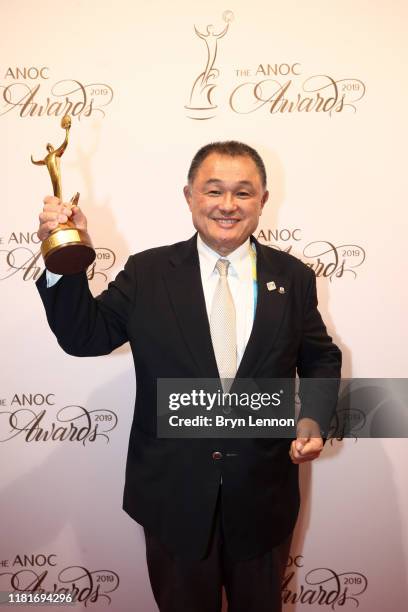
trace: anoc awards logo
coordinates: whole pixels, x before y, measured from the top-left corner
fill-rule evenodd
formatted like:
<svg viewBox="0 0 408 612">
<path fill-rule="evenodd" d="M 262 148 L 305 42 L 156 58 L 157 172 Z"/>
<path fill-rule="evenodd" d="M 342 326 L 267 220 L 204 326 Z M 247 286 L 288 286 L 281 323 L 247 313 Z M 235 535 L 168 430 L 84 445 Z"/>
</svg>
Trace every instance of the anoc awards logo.
<svg viewBox="0 0 408 612">
<path fill-rule="evenodd" d="M 79 80 L 74 78 L 52 78 L 51 71 L 48 66 L 10 66 L 0 71 L 3 81 L 0 85 L 0 117 L 10 113 L 15 114 L 22 118 L 32 118 L 48 116 L 62 117 L 68 115 L 79 118 L 94 116 L 104 117 L 106 113 L 105 109 L 112 102 L 114 94 L 111 86 L 106 83 Z"/>
<path fill-rule="evenodd" d="M 27 443 L 47 443 L 64 442 L 68 443 L 77 442 L 84 446 L 92 442 L 99 442 L 109 443 L 111 433 L 116 427 L 118 423 L 118 418 L 115 412 L 103 407 L 91 410 L 79 404 L 70 404 L 59 406 L 54 393 L 15 393 L 9 402 L 4 398 L 0 398 L 0 443 L 8 442 L 16 438 L 22 439 Z"/>
<path fill-rule="evenodd" d="M 45 599 L 44 603 L 52 601 L 63 604 L 64 601 L 81 604 L 88 608 L 97 603 L 97 610 L 113 604 L 114 594 L 118 589 L 120 582 L 120 577 L 115 571 L 108 569 L 94 569 L 79 565 L 68 565 L 60 561 L 58 555 L 53 552 L 28 553 L 21 551 L 8 558 L 0 558 L 0 590 L 4 593 L 9 592 L 11 596 L 8 602 L 18 604 L 33 601 L 29 595 L 54 595 L 55 599 Z M 20 610 L 22 605 L 16 605 Z M 56 597 L 60 595 L 60 600 Z"/>
<path fill-rule="evenodd" d="M 260 242 L 279 250 L 291 253 L 303 261 L 306 265 L 312 269 L 317 277 L 328 278 L 331 283 L 334 279 L 345 278 L 357 278 L 358 270 L 366 260 L 366 252 L 362 245 L 348 242 L 335 243 L 331 240 L 313 240 L 303 244 L 303 234 L 300 227 L 283 227 L 279 228 L 261 228 L 254 234 Z"/>
<path fill-rule="evenodd" d="M 356 112 L 359 104 L 366 92 L 366 86 L 362 80 L 354 76 L 338 76 L 323 72 L 314 72 L 305 68 L 301 61 L 272 61 L 248 62 L 244 56 L 239 60 L 241 64 L 223 69 L 223 75 L 219 67 L 219 49 L 225 42 L 226 34 L 230 39 L 230 26 L 234 18 L 233 11 L 227 10 L 223 14 L 217 25 L 209 24 L 204 27 L 194 26 L 195 35 L 205 44 L 205 52 L 200 72 L 194 79 L 185 108 L 188 118 L 195 120 L 206 120 L 215 117 L 219 108 L 238 114 L 266 113 L 272 116 L 316 113 L 332 115 L 348 111 Z M 215 91 L 221 80 L 234 79 L 226 93 L 224 84 L 223 91 L 224 99 L 220 101 L 220 92 Z"/>
<path fill-rule="evenodd" d="M 340 571 L 327 567 L 320 567 L 308 569 L 304 568 L 304 556 L 291 554 L 289 558 L 287 567 L 282 586 L 282 603 L 287 604 L 299 604 L 303 607 L 312 606 L 310 610 L 319 610 L 325 608 L 331 610 L 337 610 L 338 608 L 355 610 L 359 606 L 364 594 L 368 588 L 368 578 L 361 572 L 352 570 Z"/>
</svg>

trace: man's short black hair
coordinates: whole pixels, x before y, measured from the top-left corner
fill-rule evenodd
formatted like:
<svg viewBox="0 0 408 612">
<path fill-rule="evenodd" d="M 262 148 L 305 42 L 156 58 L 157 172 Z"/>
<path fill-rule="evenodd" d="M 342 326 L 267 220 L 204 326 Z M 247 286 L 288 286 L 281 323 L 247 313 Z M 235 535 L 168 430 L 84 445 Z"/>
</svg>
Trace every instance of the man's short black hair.
<svg viewBox="0 0 408 612">
<path fill-rule="evenodd" d="M 192 161 L 188 173 L 188 183 L 191 185 L 195 178 L 199 167 L 210 154 L 215 153 L 232 157 L 243 156 L 250 157 L 256 165 L 260 175 L 263 188 L 266 189 L 267 180 L 264 162 L 258 152 L 253 148 L 248 145 L 238 141 L 230 140 L 232 141 L 222 141 L 210 143 L 199 149 Z"/>
</svg>

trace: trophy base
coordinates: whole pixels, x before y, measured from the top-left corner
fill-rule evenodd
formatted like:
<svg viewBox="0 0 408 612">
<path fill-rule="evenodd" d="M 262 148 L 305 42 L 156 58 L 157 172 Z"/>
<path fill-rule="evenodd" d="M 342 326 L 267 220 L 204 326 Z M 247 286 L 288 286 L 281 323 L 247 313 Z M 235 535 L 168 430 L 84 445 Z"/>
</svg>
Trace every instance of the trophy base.
<svg viewBox="0 0 408 612">
<path fill-rule="evenodd" d="M 89 235 L 86 231 L 65 225 L 62 227 L 58 228 L 51 233 L 49 237 L 42 242 L 41 250 L 46 267 L 50 272 L 65 275 L 75 274 L 85 270 L 95 260 L 96 254 L 91 242 Z"/>
</svg>

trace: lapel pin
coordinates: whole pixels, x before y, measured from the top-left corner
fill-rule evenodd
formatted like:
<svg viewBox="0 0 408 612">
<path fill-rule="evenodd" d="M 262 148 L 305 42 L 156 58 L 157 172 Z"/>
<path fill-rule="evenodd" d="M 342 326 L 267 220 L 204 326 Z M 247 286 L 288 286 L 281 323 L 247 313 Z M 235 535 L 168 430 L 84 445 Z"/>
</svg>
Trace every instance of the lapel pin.
<svg viewBox="0 0 408 612">
<path fill-rule="evenodd" d="M 274 281 L 271 281 L 267 283 L 267 287 L 269 291 L 272 291 L 276 289 L 276 285 Z"/>
<path fill-rule="evenodd" d="M 284 287 L 279 287 L 278 291 L 279 291 L 280 294 L 284 294 L 285 292 L 285 291 Z"/>
</svg>

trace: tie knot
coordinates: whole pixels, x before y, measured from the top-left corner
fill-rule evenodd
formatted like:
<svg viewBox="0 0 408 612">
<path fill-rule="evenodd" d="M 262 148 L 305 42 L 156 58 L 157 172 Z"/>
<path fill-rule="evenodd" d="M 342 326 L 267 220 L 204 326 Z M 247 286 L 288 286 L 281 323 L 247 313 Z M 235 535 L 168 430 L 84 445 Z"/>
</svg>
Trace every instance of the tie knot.
<svg viewBox="0 0 408 612">
<path fill-rule="evenodd" d="M 227 276 L 228 274 L 228 269 L 230 264 L 229 260 L 220 258 L 216 263 L 215 269 L 216 268 L 220 276 Z"/>
</svg>

